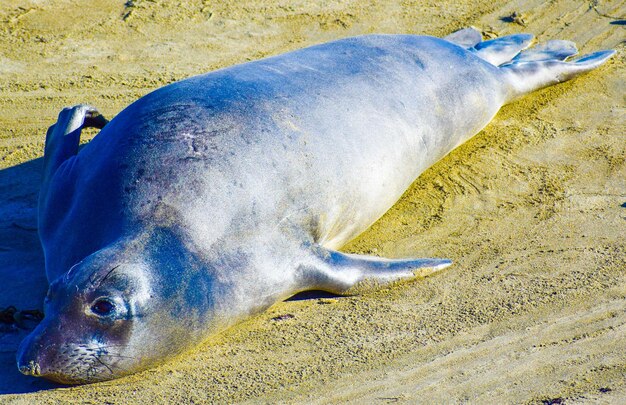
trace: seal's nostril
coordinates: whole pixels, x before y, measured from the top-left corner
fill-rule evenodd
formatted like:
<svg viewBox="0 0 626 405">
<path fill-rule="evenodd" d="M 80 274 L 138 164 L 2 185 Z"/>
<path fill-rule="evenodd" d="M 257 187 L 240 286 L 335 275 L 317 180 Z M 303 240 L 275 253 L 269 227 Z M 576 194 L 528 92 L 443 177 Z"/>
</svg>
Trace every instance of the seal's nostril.
<svg viewBox="0 0 626 405">
<path fill-rule="evenodd" d="M 27 365 L 20 365 L 19 370 L 22 374 L 26 375 L 39 376 L 40 374 L 40 368 L 39 364 L 35 363 L 34 361 L 30 361 Z"/>
</svg>

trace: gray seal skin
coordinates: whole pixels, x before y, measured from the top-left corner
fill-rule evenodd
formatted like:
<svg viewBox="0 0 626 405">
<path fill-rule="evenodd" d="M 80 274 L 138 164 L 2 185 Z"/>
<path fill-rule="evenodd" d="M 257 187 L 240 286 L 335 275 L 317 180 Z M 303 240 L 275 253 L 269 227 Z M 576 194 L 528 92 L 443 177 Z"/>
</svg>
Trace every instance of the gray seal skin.
<svg viewBox="0 0 626 405">
<path fill-rule="evenodd" d="M 367 282 L 382 284 L 399 278 L 430 274 L 452 263 L 444 259 L 393 260 L 340 253 L 335 250 L 366 229 L 389 209 L 419 174 L 483 128 L 503 104 L 530 91 L 568 79 L 599 66 L 614 52 L 602 51 L 568 62 L 563 61 L 577 52 L 572 42 L 554 41 L 520 53 L 531 42 L 531 35 L 514 35 L 482 43 L 478 31 L 466 28 L 443 39 L 409 35 L 372 35 L 344 39 L 194 77 L 158 89 L 127 107 L 109 123 L 92 107 L 81 105 L 63 110 L 47 134 L 42 187 L 39 204 L 39 230 L 50 288 L 44 304 L 46 317 L 22 343 L 16 356 L 22 373 L 71 384 L 108 380 L 149 368 L 196 345 L 217 332 L 302 290 L 319 289 L 341 294 Z M 103 130 L 78 153 L 80 130 L 91 125 Z"/>
</svg>

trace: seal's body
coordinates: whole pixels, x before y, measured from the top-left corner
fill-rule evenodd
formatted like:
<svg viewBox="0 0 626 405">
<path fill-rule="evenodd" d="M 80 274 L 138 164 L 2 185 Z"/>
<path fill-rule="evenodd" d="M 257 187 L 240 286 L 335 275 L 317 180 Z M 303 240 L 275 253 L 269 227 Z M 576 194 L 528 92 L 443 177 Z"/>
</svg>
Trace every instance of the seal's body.
<svg viewBox="0 0 626 405">
<path fill-rule="evenodd" d="M 149 367 L 200 342 L 209 335 L 300 291 L 317 288 L 342 294 L 364 279 L 382 282 L 446 267 L 451 261 L 439 259 L 392 260 L 343 254 L 334 250 L 356 236 L 388 210 L 420 173 L 482 129 L 504 103 L 527 92 L 571 77 L 600 65 L 612 52 L 598 52 L 571 64 L 560 61 L 576 52 L 564 40 L 514 57 L 532 38 L 522 34 L 482 43 L 474 30 L 464 30 L 445 39 L 404 35 L 376 35 L 350 38 L 216 71 L 166 86 L 134 102 L 109 123 L 86 105 L 64 110 L 47 136 L 44 181 L 40 198 L 39 225 L 50 287 L 44 320 L 19 348 L 18 361 L 21 372 L 67 383 L 89 382 L 114 378 Z M 86 126 L 104 127 L 101 132 L 77 154 L 79 131 Z"/>
</svg>

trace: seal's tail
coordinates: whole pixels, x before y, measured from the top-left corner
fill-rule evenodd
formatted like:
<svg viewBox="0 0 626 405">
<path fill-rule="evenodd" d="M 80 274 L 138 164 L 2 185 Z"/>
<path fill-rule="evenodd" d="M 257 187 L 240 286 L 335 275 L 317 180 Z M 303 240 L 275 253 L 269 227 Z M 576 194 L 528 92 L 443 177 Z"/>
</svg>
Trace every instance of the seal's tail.
<svg viewBox="0 0 626 405">
<path fill-rule="evenodd" d="M 519 34 L 506 36 L 482 42 L 480 32 L 473 28 L 467 28 L 451 34 L 443 38 L 464 48 L 490 63 L 500 68 L 510 86 L 508 101 L 511 101 L 535 90 L 568 80 L 587 72 L 599 66 L 614 54 L 613 50 L 600 51 L 571 60 L 566 59 L 578 53 L 576 46 L 573 42 L 561 40 L 554 40 L 526 49 L 532 44 L 533 36 L 529 34 Z"/>
</svg>

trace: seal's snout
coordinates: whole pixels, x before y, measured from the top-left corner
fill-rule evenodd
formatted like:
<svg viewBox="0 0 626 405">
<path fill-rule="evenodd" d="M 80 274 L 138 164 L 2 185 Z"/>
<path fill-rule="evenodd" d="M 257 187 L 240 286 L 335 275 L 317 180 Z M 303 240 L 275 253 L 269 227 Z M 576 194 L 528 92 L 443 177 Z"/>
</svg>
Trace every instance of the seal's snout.
<svg viewBox="0 0 626 405">
<path fill-rule="evenodd" d="M 41 372 L 39 364 L 31 360 L 26 364 L 25 365 L 19 364 L 18 365 L 19 370 L 22 374 L 37 377 L 41 375 Z"/>
<path fill-rule="evenodd" d="M 29 342 L 27 337 L 27 341 L 23 342 L 18 350 L 17 357 L 17 365 L 20 372 L 25 375 L 38 377 L 41 376 L 41 367 L 35 356 L 33 355 L 33 351 L 30 346 Z"/>
<path fill-rule="evenodd" d="M 39 377 L 43 376 L 41 350 L 42 346 L 40 343 L 40 336 L 38 328 L 23 340 L 18 349 L 16 358 L 17 362 L 17 366 L 20 372 L 25 375 Z"/>
</svg>

